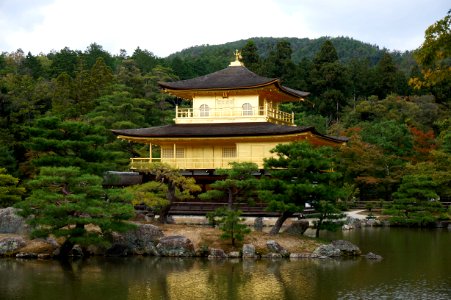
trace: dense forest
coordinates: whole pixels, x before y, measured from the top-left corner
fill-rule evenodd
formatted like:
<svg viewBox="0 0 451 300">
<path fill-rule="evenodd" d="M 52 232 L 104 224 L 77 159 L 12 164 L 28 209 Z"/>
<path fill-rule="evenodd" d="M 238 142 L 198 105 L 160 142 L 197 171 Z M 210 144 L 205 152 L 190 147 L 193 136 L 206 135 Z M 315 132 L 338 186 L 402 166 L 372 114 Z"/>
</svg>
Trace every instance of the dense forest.
<svg viewBox="0 0 451 300">
<path fill-rule="evenodd" d="M 306 102 L 286 104 L 282 110 L 295 112 L 297 125 L 314 125 L 318 131 L 325 134 L 350 137 L 348 144 L 336 154 L 335 169 L 343 175 L 342 183 L 347 189 L 347 198 L 383 201 L 398 200 L 408 204 L 418 201 L 449 200 L 451 196 L 451 120 L 450 116 L 451 82 L 451 37 L 450 28 L 451 16 L 449 12 L 446 17 L 427 28 L 423 45 L 415 51 L 402 53 L 389 51 L 345 37 L 312 39 L 280 38 L 254 38 L 214 46 L 206 45 L 193 47 L 163 58 L 155 56 L 151 51 L 138 48 L 130 55 L 124 51 L 114 55 L 103 49 L 101 45 L 93 43 L 84 50 L 63 49 L 45 54 L 24 53 L 21 49 L 10 53 L 2 52 L 0 58 L 0 206 L 9 206 L 30 195 L 33 185 L 21 183 L 40 181 L 48 171 L 47 167 L 74 167 L 71 174 L 83 173 L 100 176 L 107 170 L 127 170 L 129 157 L 145 156 L 145 150 L 141 146 L 119 141 L 111 134 L 110 129 L 146 127 L 172 123 L 175 105 L 184 104 L 182 100 L 160 93 L 157 82 L 192 78 L 225 68 L 233 58 L 233 50 L 240 49 L 245 66 L 259 75 L 281 79 L 285 86 L 311 93 Z"/>
</svg>

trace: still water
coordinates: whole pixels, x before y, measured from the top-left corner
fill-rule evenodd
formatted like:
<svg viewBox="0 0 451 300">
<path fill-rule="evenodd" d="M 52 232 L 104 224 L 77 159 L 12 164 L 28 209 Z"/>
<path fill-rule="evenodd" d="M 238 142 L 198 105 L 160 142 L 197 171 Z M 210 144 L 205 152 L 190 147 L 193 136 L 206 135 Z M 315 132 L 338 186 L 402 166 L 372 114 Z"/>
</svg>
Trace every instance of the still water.
<svg viewBox="0 0 451 300">
<path fill-rule="evenodd" d="M 211 261 L 200 259 L 180 259 L 145 257 L 121 258 L 114 259 L 98 258 L 62 263 L 55 261 L 7 259 L 0 259 L 0 299 L 166 299 L 247 299 L 251 300 L 264 299 L 451 299 L 451 230 L 425 230 L 390 228 L 375 228 L 341 232 L 326 237 L 331 238 L 343 238 L 351 241 L 360 246 L 363 253 L 372 252 L 382 255 L 385 259 L 379 262 L 369 261 L 363 258 L 343 260 L 310 260 L 306 259 L 270 261 L 266 260 L 254 261 L 227 260 L 223 261 Z"/>
</svg>

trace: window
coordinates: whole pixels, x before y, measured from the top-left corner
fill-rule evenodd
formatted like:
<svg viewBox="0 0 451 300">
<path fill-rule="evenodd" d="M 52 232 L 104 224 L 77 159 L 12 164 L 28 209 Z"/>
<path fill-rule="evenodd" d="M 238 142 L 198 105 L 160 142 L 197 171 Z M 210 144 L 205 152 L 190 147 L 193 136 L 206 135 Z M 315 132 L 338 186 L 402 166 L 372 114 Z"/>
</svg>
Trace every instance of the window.
<svg viewBox="0 0 451 300">
<path fill-rule="evenodd" d="M 232 147 L 224 147 L 222 150 L 222 157 L 225 158 L 229 158 L 236 157 L 237 155 L 236 146 Z"/>
<path fill-rule="evenodd" d="M 184 158 L 185 156 L 185 149 L 183 148 L 176 148 L 176 158 Z"/>
<path fill-rule="evenodd" d="M 209 106 L 205 104 L 202 104 L 200 107 L 200 116 L 203 117 L 208 117 L 209 115 Z"/>
<path fill-rule="evenodd" d="M 174 158 L 174 148 L 172 147 L 168 147 L 166 148 L 162 148 L 161 151 L 161 157 L 164 158 Z M 176 148 L 175 153 L 175 158 L 184 158 L 185 156 L 185 149 L 183 148 Z"/>
<path fill-rule="evenodd" d="M 242 105 L 243 115 L 246 116 L 253 115 L 253 109 L 251 104 L 249 103 L 245 103 Z"/>
<path fill-rule="evenodd" d="M 161 151 L 161 157 L 164 158 L 173 158 L 174 156 L 174 150 L 171 146 L 169 149 L 169 147 L 167 148 L 162 148 Z"/>
</svg>

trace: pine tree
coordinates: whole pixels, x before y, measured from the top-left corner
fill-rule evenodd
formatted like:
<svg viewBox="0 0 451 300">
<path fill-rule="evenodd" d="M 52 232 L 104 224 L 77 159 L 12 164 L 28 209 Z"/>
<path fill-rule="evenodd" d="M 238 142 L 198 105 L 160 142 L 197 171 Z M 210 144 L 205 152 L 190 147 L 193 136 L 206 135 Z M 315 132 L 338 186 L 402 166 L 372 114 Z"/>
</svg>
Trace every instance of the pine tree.
<svg viewBox="0 0 451 300">
<path fill-rule="evenodd" d="M 250 228 L 246 225 L 242 223 L 245 219 L 241 218 L 240 219 L 241 211 L 237 210 L 231 210 L 229 209 L 224 212 L 224 216 L 219 220 L 219 227 L 223 232 L 221 236 L 220 235 L 221 239 L 231 239 L 232 246 L 235 246 L 235 241 L 243 241 L 245 235 L 251 232 Z"/>
<path fill-rule="evenodd" d="M 124 222 L 134 216 L 134 211 L 130 201 L 130 197 L 121 190 L 104 190 L 101 185 L 102 181 L 101 177 L 84 173 L 77 167 L 42 167 L 37 177 L 28 183 L 31 193 L 29 197 L 16 205 L 20 209 L 20 214 L 25 217 L 30 217 L 28 222 L 33 229 L 31 236 L 45 238 L 51 235 L 65 238 L 60 255 L 65 257 L 76 243 L 84 246 L 95 244 L 108 246 L 110 235 L 113 231 L 120 232 L 134 228 L 130 223 Z M 88 230 L 87 225 L 92 225 L 94 229 Z"/>
<path fill-rule="evenodd" d="M 249 40 L 246 44 L 241 50 L 241 54 L 243 63 L 244 63 L 245 67 L 254 72 L 258 73 L 259 69 L 260 59 L 258 52 L 257 46 L 255 44 L 252 40 Z"/>
<path fill-rule="evenodd" d="M 312 100 L 314 102 L 316 111 L 324 116 L 327 116 L 330 123 L 334 119 L 338 121 L 340 114 L 347 103 L 347 96 L 349 92 L 349 86 L 348 73 L 345 67 L 339 62 L 337 53 L 331 41 L 326 41 L 321 47 L 320 51 L 315 55 L 313 69 L 311 73 L 311 86 L 314 97 Z"/>
<path fill-rule="evenodd" d="M 323 205 L 321 201 L 326 201 L 329 206 L 334 206 L 338 198 L 342 196 L 343 192 L 338 180 L 341 176 L 341 173 L 332 171 L 334 165 L 333 156 L 333 149 L 326 147 L 315 147 L 306 142 L 296 142 L 288 144 L 279 144 L 272 151 L 277 156 L 265 160 L 265 169 L 270 176 L 261 180 L 261 198 L 268 202 L 268 209 L 272 211 L 277 211 L 281 213 L 275 225 L 271 230 L 271 234 L 277 234 L 286 219 L 292 216 L 296 212 L 302 212 L 306 203 L 319 208 Z"/>
<path fill-rule="evenodd" d="M 0 167 L 0 207 L 8 207 L 13 205 L 20 201 L 25 193 L 25 188 L 19 186 L 19 179 L 12 176 L 6 172 L 6 169 Z"/>
<path fill-rule="evenodd" d="M 227 199 L 228 203 L 228 208 L 229 210 L 233 209 L 233 204 L 237 202 L 252 202 L 256 197 L 256 191 L 258 182 L 254 174 L 259 172 L 257 164 L 245 162 L 243 163 L 231 162 L 231 169 L 219 169 L 216 171 L 217 175 L 222 175 L 227 177 L 225 179 L 216 181 L 210 185 L 211 190 L 199 195 L 200 200 L 221 199 Z"/>
</svg>

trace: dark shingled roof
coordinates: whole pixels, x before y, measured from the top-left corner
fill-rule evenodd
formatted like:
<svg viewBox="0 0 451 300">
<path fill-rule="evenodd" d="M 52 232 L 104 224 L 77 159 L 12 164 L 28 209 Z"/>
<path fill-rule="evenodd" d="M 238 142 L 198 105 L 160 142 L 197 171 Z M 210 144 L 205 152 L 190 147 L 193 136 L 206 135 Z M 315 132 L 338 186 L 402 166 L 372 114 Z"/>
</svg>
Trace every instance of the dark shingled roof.
<svg viewBox="0 0 451 300">
<path fill-rule="evenodd" d="M 252 123 L 225 123 L 203 124 L 178 124 L 135 129 L 112 130 L 113 134 L 134 137 L 174 138 L 179 137 L 227 137 L 250 136 L 260 136 L 283 135 L 307 132 L 311 132 L 324 138 L 338 142 L 344 142 L 348 140 L 347 138 L 339 137 L 332 137 L 320 134 L 316 131 L 314 127 L 303 127 L 280 125 L 267 122 L 254 122 Z"/>
<path fill-rule="evenodd" d="M 160 87 L 175 90 L 202 90 L 225 89 L 242 89 L 259 87 L 274 84 L 278 86 L 284 92 L 296 97 L 304 97 L 310 94 L 309 93 L 282 86 L 277 78 L 269 78 L 260 76 L 254 73 L 242 66 L 229 66 L 229 67 L 213 73 L 191 79 L 172 82 L 159 82 Z"/>
</svg>

